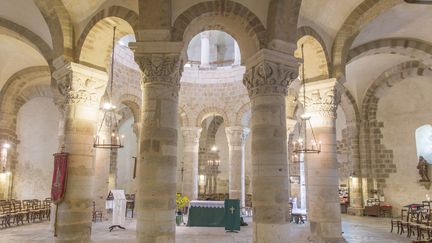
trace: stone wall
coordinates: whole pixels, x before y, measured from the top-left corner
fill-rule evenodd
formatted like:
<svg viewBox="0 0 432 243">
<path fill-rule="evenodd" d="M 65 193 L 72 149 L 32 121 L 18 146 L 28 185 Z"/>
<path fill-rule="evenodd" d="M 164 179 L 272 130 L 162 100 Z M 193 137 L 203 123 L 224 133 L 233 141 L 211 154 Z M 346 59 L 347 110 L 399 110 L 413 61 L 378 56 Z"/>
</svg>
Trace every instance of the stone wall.
<svg viewBox="0 0 432 243">
<path fill-rule="evenodd" d="M 35 98 L 23 105 L 18 114 L 17 125 L 17 132 L 20 142 L 18 145 L 18 163 L 16 167 L 16 175 L 14 175 L 14 197 L 18 199 L 42 199 L 50 197 L 53 165 L 53 154 L 58 152 L 58 128 L 60 116 L 58 109 L 53 103 L 52 99 L 39 97 L 41 98 Z"/>
<path fill-rule="evenodd" d="M 390 89 L 386 96 L 380 99 L 378 104 L 377 119 L 382 122 L 381 132 L 383 146 L 393 151 L 393 157 L 386 157 L 382 158 L 382 163 L 391 169 L 385 169 L 380 173 L 388 175 L 383 190 L 385 200 L 393 205 L 397 209 L 404 205 L 415 202 L 420 202 L 426 199 L 426 194 L 432 195 L 431 192 L 418 182 L 420 178 L 416 167 L 418 162 L 416 149 L 415 132 L 417 128 L 423 125 L 431 123 L 432 117 L 432 109 L 430 105 L 432 99 L 429 92 L 432 88 L 429 78 L 425 77 L 423 78 L 413 78 L 407 79 L 397 84 Z M 377 174 L 378 179 L 384 177 L 378 173 Z"/>
</svg>

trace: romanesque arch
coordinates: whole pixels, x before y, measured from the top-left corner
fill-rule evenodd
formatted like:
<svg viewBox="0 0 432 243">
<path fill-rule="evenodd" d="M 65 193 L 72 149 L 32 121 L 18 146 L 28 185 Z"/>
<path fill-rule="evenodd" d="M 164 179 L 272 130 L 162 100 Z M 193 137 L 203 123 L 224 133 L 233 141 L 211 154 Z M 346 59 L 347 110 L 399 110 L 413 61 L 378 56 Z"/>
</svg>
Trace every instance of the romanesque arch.
<svg viewBox="0 0 432 243">
<path fill-rule="evenodd" d="M 432 45 L 429 43 L 421 40 L 408 38 L 388 38 L 376 40 L 363 44 L 352 49 L 349 52 L 347 60 L 347 64 L 365 56 L 382 54 L 384 53 L 395 54 L 410 57 L 414 57 L 419 60 L 426 64 L 428 63 L 432 63 Z"/>
<path fill-rule="evenodd" d="M 174 22 L 172 37 L 174 41 L 184 41 L 187 50 L 187 45 L 194 36 L 199 33 L 206 30 L 220 30 L 229 33 L 239 44 L 242 55 L 242 60 L 246 60 L 247 58 L 266 45 L 266 29 L 257 16 L 244 6 L 231 0 L 225 1 L 218 0 L 199 3 L 191 7 L 178 16 Z"/>
<path fill-rule="evenodd" d="M 79 39 L 77 49 L 77 60 L 82 64 L 101 70 L 106 70 L 110 62 L 109 58 L 112 52 L 112 39 L 113 27 L 117 25 L 116 34 L 116 42 L 125 35 L 134 34 L 134 27 L 136 24 L 136 14 L 132 11 L 127 11 L 119 7 L 117 8 L 111 8 L 112 10 L 108 12 L 111 16 L 103 17 L 107 14 L 103 11 L 93 17 L 93 18 L 86 27 L 84 31 Z M 119 18 L 115 15 L 121 16 Z"/>
<path fill-rule="evenodd" d="M 360 32 L 362 28 L 383 12 L 403 2 L 402 0 L 389 0 L 385 1 L 365 0 L 355 8 L 347 18 L 334 39 L 332 51 L 332 59 L 333 65 L 331 73 L 334 78 L 340 80 L 345 73 L 345 67 L 349 50 L 354 40 Z"/>
<path fill-rule="evenodd" d="M 68 12 L 65 7 L 61 0 L 35 0 L 34 2 L 39 9 L 45 20 L 47 24 L 51 34 L 54 48 L 55 58 L 62 55 L 68 59 L 73 60 L 74 39 L 73 28 L 72 22 Z"/>
<path fill-rule="evenodd" d="M 39 36 L 28 29 L 22 26 L 8 20 L 0 17 L 0 33 L 4 32 L 5 34 L 16 38 L 21 41 L 22 41 L 37 50 L 45 59 L 49 65 L 50 65 L 53 58 L 54 54 L 52 50 L 48 44 Z"/>
</svg>

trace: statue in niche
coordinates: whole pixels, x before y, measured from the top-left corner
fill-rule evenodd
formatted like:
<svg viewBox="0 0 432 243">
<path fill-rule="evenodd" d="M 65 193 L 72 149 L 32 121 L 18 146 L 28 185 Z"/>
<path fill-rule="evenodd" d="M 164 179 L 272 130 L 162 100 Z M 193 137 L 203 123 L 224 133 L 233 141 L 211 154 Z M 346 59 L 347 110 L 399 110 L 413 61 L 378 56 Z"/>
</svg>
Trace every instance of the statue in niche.
<svg viewBox="0 0 432 243">
<path fill-rule="evenodd" d="M 430 180 L 428 176 L 428 163 L 424 158 L 423 156 L 419 156 L 419 161 L 417 167 L 418 170 L 421 177 L 420 182 L 430 182 Z"/>
</svg>

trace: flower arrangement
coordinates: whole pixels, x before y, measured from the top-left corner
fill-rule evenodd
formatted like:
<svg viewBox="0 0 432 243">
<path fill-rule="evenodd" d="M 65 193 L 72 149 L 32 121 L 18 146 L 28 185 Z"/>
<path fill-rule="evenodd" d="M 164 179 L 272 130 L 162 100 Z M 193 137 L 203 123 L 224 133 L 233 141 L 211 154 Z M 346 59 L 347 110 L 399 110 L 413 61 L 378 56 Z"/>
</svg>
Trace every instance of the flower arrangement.
<svg viewBox="0 0 432 243">
<path fill-rule="evenodd" d="M 189 204 L 189 200 L 187 196 L 182 196 L 182 194 L 181 193 L 177 193 L 176 196 L 176 201 L 177 211 L 180 211 L 180 213 L 183 209 L 185 207 Z"/>
</svg>

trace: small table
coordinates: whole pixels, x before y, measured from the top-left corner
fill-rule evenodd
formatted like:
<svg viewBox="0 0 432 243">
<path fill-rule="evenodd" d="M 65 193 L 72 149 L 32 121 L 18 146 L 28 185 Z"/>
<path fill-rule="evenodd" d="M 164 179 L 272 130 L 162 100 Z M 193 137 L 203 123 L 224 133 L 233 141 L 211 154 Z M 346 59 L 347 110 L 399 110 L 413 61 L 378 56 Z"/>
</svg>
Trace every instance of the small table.
<svg viewBox="0 0 432 243">
<path fill-rule="evenodd" d="M 191 201 L 189 209 L 188 221 L 187 226 L 216 227 L 225 227 L 225 223 L 224 220 L 225 214 L 224 201 Z"/>
</svg>

